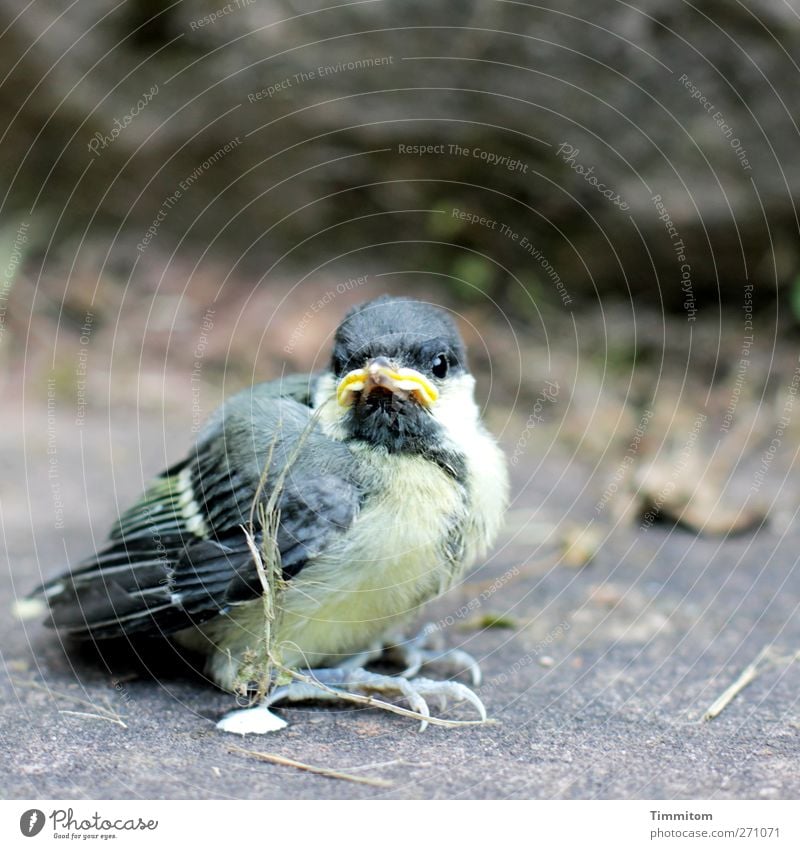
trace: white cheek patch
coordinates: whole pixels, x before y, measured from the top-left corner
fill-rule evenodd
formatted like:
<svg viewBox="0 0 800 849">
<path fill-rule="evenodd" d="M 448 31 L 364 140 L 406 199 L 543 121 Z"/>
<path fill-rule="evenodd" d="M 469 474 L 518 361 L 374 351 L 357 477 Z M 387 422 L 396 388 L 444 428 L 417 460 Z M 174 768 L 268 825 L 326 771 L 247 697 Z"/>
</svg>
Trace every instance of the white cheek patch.
<svg viewBox="0 0 800 849">
<path fill-rule="evenodd" d="M 474 392 L 475 380 L 470 374 L 464 374 L 445 381 L 438 400 L 431 408 L 434 418 L 439 422 L 452 443 L 461 453 L 465 453 L 474 446 L 479 415 L 479 409 L 474 400 Z"/>
<path fill-rule="evenodd" d="M 445 382 L 439 401 L 430 410 L 442 427 L 448 444 L 466 459 L 469 477 L 475 538 L 475 553 L 482 553 L 492 544 L 499 530 L 508 498 L 509 482 L 505 458 L 494 439 L 486 431 L 480 421 L 479 409 L 473 397 L 475 381 L 471 375 L 464 374 Z"/>
<path fill-rule="evenodd" d="M 344 425 L 344 421 L 349 409 L 340 405 L 336 402 L 336 382 L 333 374 L 327 373 L 319 378 L 313 394 L 312 403 L 313 409 L 318 412 L 320 425 L 324 433 L 333 439 L 342 440 L 346 438 L 346 431 Z"/>
</svg>

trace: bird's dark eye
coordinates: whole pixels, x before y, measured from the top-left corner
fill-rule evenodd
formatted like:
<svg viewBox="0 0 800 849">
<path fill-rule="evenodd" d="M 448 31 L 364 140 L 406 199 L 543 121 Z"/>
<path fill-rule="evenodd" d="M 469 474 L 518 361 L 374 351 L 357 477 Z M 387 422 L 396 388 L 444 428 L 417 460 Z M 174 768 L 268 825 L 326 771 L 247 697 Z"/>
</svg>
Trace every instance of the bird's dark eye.
<svg viewBox="0 0 800 849">
<path fill-rule="evenodd" d="M 333 373 L 338 376 L 344 374 L 347 369 L 348 363 L 346 356 L 338 353 L 334 353 L 331 363 Z"/>
<path fill-rule="evenodd" d="M 434 358 L 431 365 L 431 370 L 434 377 L 439 378 L 444 378 L 447 374 L 449 366 L 448 358 L 445 353 L 439 353 Z"/>
</svg>

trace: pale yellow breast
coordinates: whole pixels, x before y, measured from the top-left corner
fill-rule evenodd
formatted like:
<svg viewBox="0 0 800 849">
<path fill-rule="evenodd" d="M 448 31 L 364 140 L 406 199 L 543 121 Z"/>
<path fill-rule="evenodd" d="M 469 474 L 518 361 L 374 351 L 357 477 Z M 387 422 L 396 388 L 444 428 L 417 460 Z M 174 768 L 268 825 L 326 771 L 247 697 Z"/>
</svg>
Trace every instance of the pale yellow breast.
<svg viewBox="0 0 800 849">
<path fill-rule="evenodd" d="M 448 586 L 460 570 L 460 564 L 449 556 L 447 546 L 454 527 L 465 522 L 468 506 L 463 489 L 446 473 L 421 457 L 389 455 L 375 468 L 372 483 L 374 495 L 357 518 L 351 530 L 323 556 L 312 562 L 293 581 L 283 600 L 283 621 L 278 640 L 286 643 L 285 656 L 290 663 L 294 644 L 318 662 L 328 663 L 367 648 L 402 621 L 413 616 L 418 607 Z"/>
<path fill-rule="evenodd" d="M 375 459 L 373 447 L 351 445 L 359 474 L 368 496 L 352 528 L 291 580 L 280 600 L 282 614 L 276 637 L 284 664 L 309 668 L 334 665 L 352 655 L 378 646 L 418 611 L 418 607 L 448 587 L 494 542 L 509 493 L 505 461 L 494 440 L 480 426 L 472 395 L 473 380 L 467 374 L 455 382 L 436 404 L 435 414 L 444 426 L 448 439 L 467 461 L 468 481 L 464 488 L 434 463 L 415 455 L 387 454 Z M 182 640 L 209 654 L 208 672 L 221 687 L 233 689 L 242 657 L 256 648 L 264 633 L 263 603 L 259 600 L 241 606 Z M 323 425 L 335 436 L 338 422 L 323 420 Z"/>
</svg>

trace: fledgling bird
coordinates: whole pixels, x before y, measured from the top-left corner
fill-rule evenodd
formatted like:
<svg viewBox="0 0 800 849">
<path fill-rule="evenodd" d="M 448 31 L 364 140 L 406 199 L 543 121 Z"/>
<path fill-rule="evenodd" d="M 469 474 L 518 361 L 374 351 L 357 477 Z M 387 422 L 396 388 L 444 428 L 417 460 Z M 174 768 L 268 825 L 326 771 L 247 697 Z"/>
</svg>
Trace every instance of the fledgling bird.
<svg viewBox="0 0 800 849">
<path fill-rule="evenodd" d="M 255 502 L 264 504 L 275 493 L 278 523 L 273 542 L 282 572 L 274 645 L 283 664 L 321 682 L 326 690 L 297 679 L 270 689 L 260 706 L 231 712 L 217 726 L 238 733 L 271 731 L 286 724 L 268 709 L 278 701 L 335 697 L 341 691 L 404 698 L 416 710 L 428 714 L 426 698 L 468 700 L 486 717 L 479 698 L 463 684 L 415 677 L 422 666 L 435 662 L 473 671 L 473 683 L 479 683 L 478 665 L 464 652 L 431 647 L 432 630 L 403 643 L 401 633 L 422 605 L 448 588 L 496 539 L 507 499 L 508 481 L 504 456 L 480 421 L 463 342 L 447 313 L 425 302 L 384 296 L 351 309 L 336 332 L 329 369 L 313 375 L 297 375 L 254 386 L 232 397 L 211 416 L 187 458 L 163 472 L 115 525 L 106 548 L 39 590 L 50 606 L 50 624 L 66 634 L 92 640 L 141 636 L 169 638 L 205 656 L 208 675 L 223 689 L 242 692 L 267 624 L 263 594 L 266 588 L 252 548 L 263 546 L 260 529 L 248 540 Z M 362 668 L 388 645 L 406 668 L 400 676 L 379 675 Z"/>
</svg>

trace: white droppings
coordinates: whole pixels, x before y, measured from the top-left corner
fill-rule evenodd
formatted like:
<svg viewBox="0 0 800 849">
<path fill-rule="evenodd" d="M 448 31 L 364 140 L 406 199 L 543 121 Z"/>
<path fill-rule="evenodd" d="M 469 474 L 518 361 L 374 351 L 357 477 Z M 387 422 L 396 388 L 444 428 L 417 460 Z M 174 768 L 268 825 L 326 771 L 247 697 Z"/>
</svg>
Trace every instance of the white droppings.
<svg viewBox="0 0 800 849">
<path fill-rule="evenodd" d="M 264 734 L 282 730 L 289 724 L 264 706 L 258 706 L 251 708 L 236 710 L 228 713 L 216 724 L 217 730 L 244 735 L 249 734 Z"/>
</svg>

